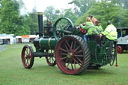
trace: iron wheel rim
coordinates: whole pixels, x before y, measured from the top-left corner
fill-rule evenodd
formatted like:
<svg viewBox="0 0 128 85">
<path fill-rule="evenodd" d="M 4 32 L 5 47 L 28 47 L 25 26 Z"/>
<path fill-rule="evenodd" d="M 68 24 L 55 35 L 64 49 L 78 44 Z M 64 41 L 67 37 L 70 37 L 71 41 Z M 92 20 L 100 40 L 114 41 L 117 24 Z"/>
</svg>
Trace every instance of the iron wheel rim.
<svg viewBox="0 0 128 85">
<path fill-rule="evenodd" d="M 83 58 L 84 54 L 83 49 L 79 41 L 74 38 L 70 37 L 66 37 L 59 41 L 59 45 L 58 43 L 55 54 L 57 64 L 61 70 L 65 73 L 70 74 L 74 74 L 80 71 L 80 70 L 83 66 L 84 62 L 84 56 Z M 73 42 L 70 42 L 71 41 Z"/>
<path fill-rule="evenodd" d="M 33 51 L 31 47 L 27 45 L 25 45 L 22 50 L 22 54 L 21 57 L 23 65 L 25 68 L 31 68 L 33 64 L 34 60 L 33 53 Z"/>
</svg>

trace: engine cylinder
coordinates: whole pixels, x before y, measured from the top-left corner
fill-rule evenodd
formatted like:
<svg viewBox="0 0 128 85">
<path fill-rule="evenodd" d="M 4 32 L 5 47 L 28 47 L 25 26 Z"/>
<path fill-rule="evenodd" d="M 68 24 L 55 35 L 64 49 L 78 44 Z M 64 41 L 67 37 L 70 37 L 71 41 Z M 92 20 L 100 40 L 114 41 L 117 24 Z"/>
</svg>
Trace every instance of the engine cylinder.
<svg viewBox="0 0 128 85">
<path fill-rule="evenodd" d="M 56 44 L 57 40 L 56 42 L 55 38 L 40 38 L 39 42 L 39 46 L 44 49 L 53 49 L 54 51 Z"/>
</svg>

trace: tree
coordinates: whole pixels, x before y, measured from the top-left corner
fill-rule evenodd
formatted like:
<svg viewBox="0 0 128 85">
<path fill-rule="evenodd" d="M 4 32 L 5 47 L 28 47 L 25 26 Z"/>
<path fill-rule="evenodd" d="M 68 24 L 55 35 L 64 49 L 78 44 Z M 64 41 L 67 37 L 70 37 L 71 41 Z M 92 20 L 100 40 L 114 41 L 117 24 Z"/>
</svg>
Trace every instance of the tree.
<svg viewBox="0 0 128 85">
<path fill-rule="evenodd" d="M 18 30 L 17 26 L 18 27 L 16 23 L 18 22 L 19 16 L 19 10 L 18 12 L 19 8 L 18 3 L 16 1 L 8 0 L 2 0 L 1 16 L 1 29 L 3 33 L 12 33 L 16 32 L 17 28 Z"/>
<path fill-rule="evenodd" d="M 53 22 L 55 22 L 57 18 L 61 15 L 60 12 L 60 10 L 54 10 L 56 9 L 52 6 L 50 6 L 46 8 L 44 12 L 44 16 L 48 19 L 46 20 L 49 20 Z"/>
<path fill-rule="evenodd" d="M 29 21 L 28 23 L 30 24 L 28 24 L 30 29 L 30 34 L 36 34 L 37 31 L 38 33 L 38 20 L 36 8 L 35 10 L 34 8 L 31 14 L 30 12 L 28 17 Z"/>
<path fill-rule="evenodd" d="M 1 14 L 1 8 L 2 8 L 1 4 L 1 0 L 0 1 L 0 16 Z M 1 29 L 1 15 L 0 17 L 0 29 Z M 0 30 L 0 33 L 2 33 L 1 30 Z"/>
<path fill-rule="evenodd" d="M 83 16 L 83 14 L 87 12 L 91 6 L 92 4 L 96 2 L 96 0 L 71 0 L 73 1 L 68 4 L 74 4 L 75 5 L 74 9 L 75 13 L 79 16 Z"/>
<path fill-rule="evenodd" d="M 128 27 L 128 9 L 125 9 L 122 14 L 124 15 L 121 15 L 121 18 L 119 23 L 120 27 Z"/>
<path fill-rule="evenodd" d="M 72 20 L 72 22 L 75 22 L 77 18 L 77 15 L 76 17 L 75 13 L 72 12 L 71 9 L 65 9 L 64 12 L 64 17 L 66 17 Z"/>
<path fill-rule="evenodd" d="M 103 3 L 103 1 L 106 2 L 110 2 L 116 5 L 120 5 L 122 8 L 127 9 L 128 9 L 128 0 L 101 0 Z"/>
<path fill-rule="evenodd" d="M 29 30 L 28 32 L 29 29 L 28 26 L 24 24 L 24 18 L 21 16 L 20 18 L 19 11 L 19 5 L 17 1 L 15 0 L 2 0 L 1 5 L 2 5 L 1 10 L 1 33 L 12 34 L 18 35 L 29 34 Z"/>
</svg>

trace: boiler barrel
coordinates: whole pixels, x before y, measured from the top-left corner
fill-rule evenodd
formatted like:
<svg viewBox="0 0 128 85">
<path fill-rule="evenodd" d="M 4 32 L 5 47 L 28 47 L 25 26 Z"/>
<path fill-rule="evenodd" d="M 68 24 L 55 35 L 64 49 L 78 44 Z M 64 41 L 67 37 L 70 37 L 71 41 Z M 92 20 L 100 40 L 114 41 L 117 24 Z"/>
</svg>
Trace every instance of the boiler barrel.
<svg viewBox="0 0 128 85">
<path fill-rule="evenodd" d="M 39 42 L 39 46 L 42 48 L 47 49 L 53 49 L 54 50 L 57 42 L 55 38 L 40 38 Z"/>
</svg>

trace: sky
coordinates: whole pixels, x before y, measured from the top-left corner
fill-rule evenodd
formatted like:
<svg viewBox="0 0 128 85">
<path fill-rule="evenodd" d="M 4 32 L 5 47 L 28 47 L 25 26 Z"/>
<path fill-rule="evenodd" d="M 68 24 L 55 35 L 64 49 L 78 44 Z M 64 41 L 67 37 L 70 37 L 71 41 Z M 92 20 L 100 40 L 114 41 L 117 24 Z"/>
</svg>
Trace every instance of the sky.
<svg viewBox="0 0 128 85">
<path fill-rule="evenodd" d="M 71 8 L 71 6 L 73 5 L 67 4 L 73 0 L 22 0 L 24 3 L 26 7 L 25 13 L 26 12 L 31 12 L 34 7 L 36 7 L 38 13 L 39 12 L 43 12 L 46 8 L 46 7 L 51 6 L 51 5 L 55 7 L 55 9 L 62 9 Z"/>
</svg>

